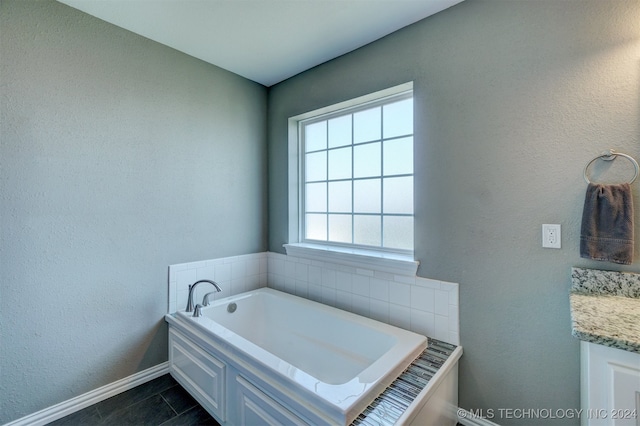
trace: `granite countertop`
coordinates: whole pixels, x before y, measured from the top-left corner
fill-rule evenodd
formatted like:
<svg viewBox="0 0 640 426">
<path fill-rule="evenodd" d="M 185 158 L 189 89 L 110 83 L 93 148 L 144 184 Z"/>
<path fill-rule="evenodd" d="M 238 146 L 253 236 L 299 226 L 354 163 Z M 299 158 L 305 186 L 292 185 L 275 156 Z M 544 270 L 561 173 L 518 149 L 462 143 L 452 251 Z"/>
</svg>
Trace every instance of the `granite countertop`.
<svg viewBox="0 0 640 426">
<path fill-rule="evenodd" d="M 572 287 L 570 293 L 570 301 L 572 325 L 572 335 L 584 341 L 595 343 L 632 352 L 640 353 L 640 274 L 577 268 L 572 268 Z"/>
</svg>

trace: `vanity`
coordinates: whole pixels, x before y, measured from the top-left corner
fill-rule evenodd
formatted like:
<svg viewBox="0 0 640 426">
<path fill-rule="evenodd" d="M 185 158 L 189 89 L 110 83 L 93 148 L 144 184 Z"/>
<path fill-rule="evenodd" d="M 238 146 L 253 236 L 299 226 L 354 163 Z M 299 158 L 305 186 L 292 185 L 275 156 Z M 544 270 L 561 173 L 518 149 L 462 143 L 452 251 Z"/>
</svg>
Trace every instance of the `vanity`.
<svg viewBox="0 0 640 426">
<path fill-rule="evenodd" d="M 609 425 L 622 426 L 640 426 L 639 412 L 640 408 L 640 274 L 579 268 L 572 268 L 572 286 L 570 292 L 570 300 L 572 327 L 572 335 L 581 340 L 581 424 L 591 426 Z"/>
</svg>

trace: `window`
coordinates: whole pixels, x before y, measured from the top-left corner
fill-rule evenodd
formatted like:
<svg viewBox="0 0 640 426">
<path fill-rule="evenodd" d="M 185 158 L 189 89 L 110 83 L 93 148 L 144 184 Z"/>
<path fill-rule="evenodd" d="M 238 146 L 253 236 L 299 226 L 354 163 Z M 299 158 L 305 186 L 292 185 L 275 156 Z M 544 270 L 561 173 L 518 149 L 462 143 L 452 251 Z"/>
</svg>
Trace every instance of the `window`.
<svg viewBox="0 0 640 426">
<path fill-rule="evenodd" d="M 413 253 L 413 97 L 410 85 L 402 85 L 352 102 L 309 114 L 296 120 L 299 143 L 298 149 L 299 221 L 299 242 L 314 243 L 408 253 Z"/>
</svg>

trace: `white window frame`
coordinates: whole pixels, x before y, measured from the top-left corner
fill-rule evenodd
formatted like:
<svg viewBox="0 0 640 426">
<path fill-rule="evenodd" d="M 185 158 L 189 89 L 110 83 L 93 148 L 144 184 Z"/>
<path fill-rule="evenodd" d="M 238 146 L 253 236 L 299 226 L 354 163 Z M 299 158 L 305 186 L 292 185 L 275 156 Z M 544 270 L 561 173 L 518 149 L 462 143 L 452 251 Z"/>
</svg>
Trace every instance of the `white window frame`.
<svg viewBox="0 0 640 426">
<path fill-rule="evenodd" d="M 400 275 L 415 275 L 419 263 L 413 259 L 413 251 L 395 251 L 382 248 L 328 243 L 304 243 L 301 215 L 304 213 L 301 176 L 303 176 L 299 155 L 303 154 L 301 148 L 300 122 L 316 117 L 330 114 L 344 109 L 362 106 L 378 102 L 382 99 L 413 91 L 413 81 L 403 84 L 350 100 L 289 118 L 288 123 L 288 175 L 289 179 L 288 198 L 288 211 L 289 221 L 288 225 L 289 243 L 284 245 L 288 255 L 315 260 L 338 263 L 358 268 L 373 269 Z"/>
</svg>

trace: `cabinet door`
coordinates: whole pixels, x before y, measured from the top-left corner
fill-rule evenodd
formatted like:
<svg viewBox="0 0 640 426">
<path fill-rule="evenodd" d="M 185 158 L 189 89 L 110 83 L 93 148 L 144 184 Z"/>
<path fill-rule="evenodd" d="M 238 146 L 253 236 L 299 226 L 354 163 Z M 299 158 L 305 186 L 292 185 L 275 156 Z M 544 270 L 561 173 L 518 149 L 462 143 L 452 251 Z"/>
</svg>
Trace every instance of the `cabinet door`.
<svg viewBox="0 0 640 426">
<path fill-rule="evenodd" d="M 638 413 L 640 409 L 640 354 L 635 353 L 591 343 L 581 342 L 582 372 L 582 382 L 581 386 L 583 410 L 582 417 L 582 424 L 590 426 L 639 426 Z"/>
<path fill-rule="evenodd" d="M 237 374 L 236 378 L 239 416 L 239 424 L 244 425 L 265 425 L 274 426 L 297 425 L 303 425 L 307 423 L 292 413 L 286 408 L 257 388 L 241 376 Z"/>
<path fill-rule="evenodd" d="M 170 371 L 173 377 L 211 414 L 220 421 L 226 422 L 225 385 L 226 364 L 198 347 L 181 334 L 170 328 L 169 337 L 169 345 Z"/>
<path fill-rule="evenodd" d="M 640 397 L 640 362 L 634 366 L 626 365 L 622 365 L 613 361 L 608 364 L 612 381 L 612 406 L 611 417 L 615 426 L 637 426 L 637 413 Z"/>
</svg>

